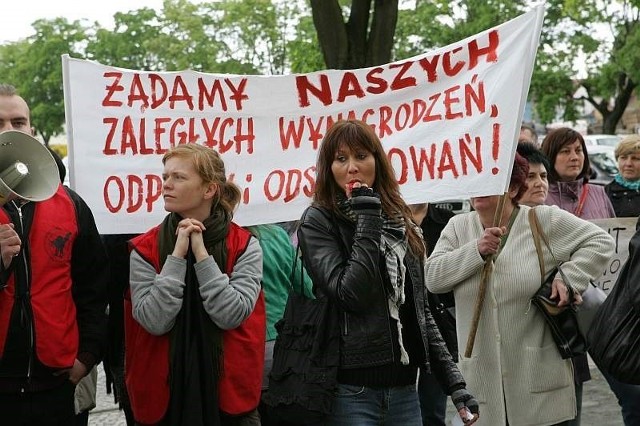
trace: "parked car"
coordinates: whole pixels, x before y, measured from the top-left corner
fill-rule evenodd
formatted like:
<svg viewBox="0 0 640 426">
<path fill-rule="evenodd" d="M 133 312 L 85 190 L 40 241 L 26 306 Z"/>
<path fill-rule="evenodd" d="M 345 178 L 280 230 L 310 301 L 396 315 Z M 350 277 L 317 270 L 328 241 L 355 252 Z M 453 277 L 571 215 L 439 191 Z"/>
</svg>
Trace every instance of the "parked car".
<svg viewBox="0 0 640 426">
<path fill-rule="evenodd" d="M 589 182 L 594 184 L 605 185 L 613 180 L 614 176 L 619 172 L 614 153 L 614 147 L 605 145 L 595 145 L 593 146 L 587 146 L 587 155 L 588 155 L 591 167 L 591 173 Z"/>
<path fill-rule="evenodd" d="M 617 135 L 603 134 L 593 134 L 591 135 L 587 135 L 583 136 L 585 143 L 587 147 L 594 146 L 607 146 L 615 148 L 618 144 L 623 138 Z"/>
<path fill-rule="evenodd" d="M 437 207 L 449 210 L 456 214 L 469 212 L 471 209 L 470 200 L 448 200 L 434 203 Z"/>
</svg>

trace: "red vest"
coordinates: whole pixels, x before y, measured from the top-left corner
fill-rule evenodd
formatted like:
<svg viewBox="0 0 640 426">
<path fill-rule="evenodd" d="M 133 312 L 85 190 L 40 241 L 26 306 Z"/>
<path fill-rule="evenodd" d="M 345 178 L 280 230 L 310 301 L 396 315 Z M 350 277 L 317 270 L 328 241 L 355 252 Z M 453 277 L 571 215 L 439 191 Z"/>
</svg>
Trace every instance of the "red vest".
<svg viewBox="0 0 640 426">
<path fill-rule="evenodd" d="M 125 382 L 136 421 L 145 424 L 153 424 L 159 422 L 165 416 L 169 400 L 169 335 L 155 336 L 148 333 L 133 317 L 130 296 L 128 291 L 125 300 Z M 264 362 L 264 349 L 266 320 L 264 295 L 261 290 L 254 310 L 248 318 L 237 328 L 223 332 L 223 373 L 219 382 L 219 408 L 227 414 L 240 414 L 248 412 L 256 408 L 260 400 Z M 238 257 L 244 252 L 251 236 L 249 232 L 232 223 L 226 240 L 227 250 L 227 275 L 231 274 Z M 160 272 L 158 238 L 159 226 L 132 240 L 132 247 L 145 259 L 151 262 L 157 272 Z"/>
<path fill-rule="evenodd" d="M 72 294 L 71 263 L 73 244 L 78 233 L 78 228 L 75 205 L 61 185 L 54 196 L 47 200 L 35 203 L 34 215 L 28 237 L 29 255 L 27 261 L 31 268 L 30 301 L 33 313 L 33 323 L 35 331 L 35 353 L 40 362 L 46 366 L 54 368 L 67 368 L 74 364 L 79 345 L 79 336 L 76 318 L 76 309 Z M 16 286 L 15 272 L 10 275 L 6 288 L 0 290 L 0 357 L 4 352 L 10 317 L 13 306 Z M 12 222 L 5 209 L 0 209 L 0 223 L 5 224 Z M 20 263 L 16 268 L 25 268 Z M 13 262 L 23 262 L 19 258 Z"/>
</svg>

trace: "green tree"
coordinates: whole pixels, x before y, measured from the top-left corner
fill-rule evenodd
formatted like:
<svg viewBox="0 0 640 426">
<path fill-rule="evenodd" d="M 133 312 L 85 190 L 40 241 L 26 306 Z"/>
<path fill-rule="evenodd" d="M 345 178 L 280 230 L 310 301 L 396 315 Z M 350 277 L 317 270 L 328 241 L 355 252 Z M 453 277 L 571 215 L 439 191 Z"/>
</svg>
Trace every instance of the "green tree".
<svg viewBox="0 0 640 426">
<path fill-rule="evenodd" d="M 600 0 L 550 0 L 538 55 L 537 68 L 531 91 L 541 118 L 548 120 L 561 110 L 564 118 L 570 120 L 578 117 L 577 106 L 583 102 L 589 103 L 602 115 L 603 123 L 602 133 L 614 133 L 640 79 L 640 51 L 637 47 L 640 40 L 640 2 L 633 0 L 604 1 Z"/>
<path fill-rule="evenodd" d="M 222 47 L 214 38 L 215 19 L 209 12 L 208 5 L 191 3 L 185 0 L 165 0 L 162 11 L 144 8 L 125 13 L 119 12 L 114 15 L 114 29 L 110 30 L 102 28 L 97 30 L 95 36 L 87 45 L 87 56 L 101 63 L 131 69 L 154 71 L 173 71 L 187 69 L 198 71 L 213 72 L 217 64 L 216 60 Z"/>
<path fill-rule="evenodd" d="M 195 71 L 240 74 L 268 74 L 283 73 L 287 71 L 287 38 L 291 38 L 288 26 L 294 26 L 299 7 L 296 2 L 274 2 L 266 0 L 251 0 L 240 2 L 232 0 L 213 2 L 192 3 L 186 0 L 165 0 L 161 12 L 144 8 L 114 15 L 115 27 L 113 31 L 102 29 L 97 31 L 95 39 L 89 43 L 87 50 L 90 57 L 102 63 L 133 69 L 174 71 L 188 69 Z"/>
<path fill-rule="evenodd" d="M 30 45 L 27 40 L 22 40 L 17 42 L 0 45 L 0 70 L 1 82 L 11 84 L 18 88 L 20 82 L 23 80 L 22 75 L 23 69 L 28 65 L 21 59 L 26 58 L 26 53 Z"/>
<path fill-rule="evenodd" d="M 291 71 L 295 73 L 306 73 L 320 70 L 326 67 L 311 14 L 310 9 L 301 9 L 295 29 L 295 37 L 287 43 L 288 60 Z"/>
<path fill-rule="evenodd" d="M 559 114 L 564 120 L 573 121 L 580 117 L 580 111 L 585 101 L 590 104 L 603 116 L 603 133 L 614 133 L 640 79 L 640 51 L 637 47 L 640 40 L 639 10 L 640 2 L 636 0 L 547 0 L 547 8 L 529 95 L 542 122 L 553 122 Z M 396 58 L 408 57 L 459 40 L 497 25 L 527 10 L 530 2 L 515 0 L 417 0 L 411 8 L 400 10 L 395 46 Z"/>
<path fill-rule="evenodd" d="M 165 64 L 159 56 L 156 46 L 162 34 L 162 28 L 160 20 L 155 10 L 147 8 L 143 8 L 127 13 L 118 12 L 114 14 L 114 29 L 97 28 L 93 37 L 89 39 L 86 49 L 86 57 L 107 65 L 118 66 L 123 68 L 156 71 L 161 71 Z"/>
<path fill-rule="evenodd" d="M 399 59 L 417 55 L 432 49 L 450 44 L 498 25 L 517 16 L 524 11 L 524 0 L 417 0 L 412 7 L 402 7 L 400 11 L 397 33 L 395 44 L 396 57 Z"/>
<path fill-rule="evenodd" d="M 86 29 L 80 21 L 70 22 L 63 18 L 58 18 L 50 20 L 38 20 L 34 22 L 35 35 L 28 37 L 27 40 L 3 47 L 3 53 L 11 57 L 7 59 L 11 67 L 9 73 L 9 82 L 13 84 L 29 105 L 31 110 L 31 124 L 47 146 L 52 136 L 62 133 L 65 120 L 62 78 L 62 66 L 61 55 L 66 54 L 81 57 L 82 45 L 86 38 Z"/>
</svg>

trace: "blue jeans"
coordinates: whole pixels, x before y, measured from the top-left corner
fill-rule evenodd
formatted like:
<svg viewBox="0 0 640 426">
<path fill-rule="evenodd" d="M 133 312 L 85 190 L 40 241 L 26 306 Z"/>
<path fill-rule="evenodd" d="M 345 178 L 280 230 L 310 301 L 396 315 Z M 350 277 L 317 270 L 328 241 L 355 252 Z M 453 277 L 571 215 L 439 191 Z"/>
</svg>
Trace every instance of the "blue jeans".
<svg viewBox="0 0 640 426">
<path fill-rule="evenodd" d="M 640 385 L 625 384 L 612 377 L 608 374 L 603 372 L 602 374 L 607 381 L 611 389 L 617 398 L 620 406 L 623 419 L 625 426 L 640 426 Z"/>
<path fill-rule="evenodd" d="M 415 385 L 386 388 L 373 388 L 339 384 L 333 404 L 333 410 L 326 423 L 327 425 L 338 426 L 421 426 L 421 416 L 418 396 Z"/>
<path fill-rule="evenodd" d="M 418 387 L 418 391 L 423 425 L 434 426 L 445 426 L 446 414 L 447 396 L 443 391 L 440 385 L 433 374 L 427 373 L 424 369 L 420 369 Z"/>
</svg>

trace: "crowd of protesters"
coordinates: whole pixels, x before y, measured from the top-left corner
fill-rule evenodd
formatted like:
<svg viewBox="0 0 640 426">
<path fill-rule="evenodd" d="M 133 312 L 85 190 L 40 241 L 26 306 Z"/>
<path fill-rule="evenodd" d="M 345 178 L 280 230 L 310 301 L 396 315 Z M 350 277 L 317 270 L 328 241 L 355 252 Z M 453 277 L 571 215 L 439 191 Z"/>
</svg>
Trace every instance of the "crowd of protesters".
<svg viewBox="0 0 640 426">
<path fill-rule="evenodd" d="M 530 309 L 530 298 L 554 267 L 550 254 L 546 269 L 539 268 L 529 220 L 535 214 L 550 239 L 549 248 L 561 260 L 578 302 L 589 281 L 596 279 L 615 249 L 612 236 L 587 220 L 640 215 L 640 137 L 626 137 L 614 151 L 620 173 L 605 187 L 589 184 L 590 167 L 583 136 L 568 127 L 549 132 L 538 149 L 535 129 L 523 126 L 507 194 L 471 198 L 472 212 L 455 215 L 428 203 L 409 205 L 403 200 L 394 170 L 372 127 L 358 120 L 338 121 L 328 130 L 318 151 L 315 190 L 311 204 L 293 227 L 268 224 L 244 228 L 232 221 L 242 193 L 226 176 L 224 162 L 216 151 L 197 144 L 178 145 L 162 157 L 162 193 L 167 214 L 161 223 L 139 235 L 99 235 L 91 210 L 77 193 L 62 184 L 65 168 L 56 157 L 61 177 L 51 198 L 38 202 L 14 198 L 0 207 L 0 404 L 5 425 L 87 425 L 89 411 L 95 404 L 96 366 L 103 361 L 109 385 L 129 425 L 445 425 L 447 398 L 454 405 L 463 425 L 580 425 L 582 383 L 590 378 L 586 355 L 564 360 L 554 345 L 541 314 Z M 294 302 L 289 293 L 296 287 L 326 309 L 313 326 L 322 333 L 335 337 L 336 345 L 315 347 L 315 356 L 338 354 L 322 375 L 313 378 L 314 361 L 280 359 L 278 333 L 306 333 L 280 321 Z M 287 365 L 290 374 L 298 374 L 328 402 L 320 419 L 303 416 L 314 403 L 307 403 L 295 418 L 279 416 L 279 405 L 294 406 L 269 388 L 272 365 Z M 32 135 L 28 106 L 11 85 L 0 84 L 0 138 L 17 131 Z M 625 426 L 640 425 L 640 388 L 604 375 L 621 405 Z M 560 307 L 574 302 L 563 276 L 554 276 L 552 296 Z M 473 318 L 480 302 L 483 315 Z"/>
</svg>

